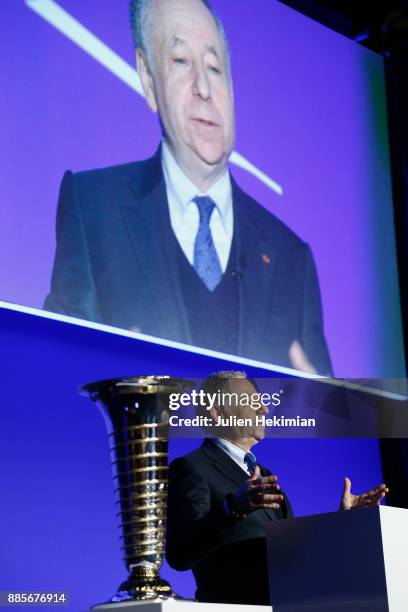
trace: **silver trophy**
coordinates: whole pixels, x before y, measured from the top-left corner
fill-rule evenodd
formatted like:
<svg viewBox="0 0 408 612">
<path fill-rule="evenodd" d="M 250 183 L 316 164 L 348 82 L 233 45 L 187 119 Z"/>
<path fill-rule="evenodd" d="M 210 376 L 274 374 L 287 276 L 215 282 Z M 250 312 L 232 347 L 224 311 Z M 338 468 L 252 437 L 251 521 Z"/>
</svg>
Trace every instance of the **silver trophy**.
<svg viewBox="0 0 408 612">
<path fill-rule="evenodd" d="M 111 602 L 133 601 L 173 598 L 175 594 L 169 584 L 160 577 L 159 570 L 164 556 L 167 494 L 169 396 L 173 393 L 182 393 L 193 386 L 190 381 L 163 376 L 147 376 L 105 380 L 84 385 L 79 391 L 97 403 L 105 420 L 109 436 L 115 493 L 117 497 L 118 515 L 120 522 L 123 557 L 129 573 L 128 577 L 119 587 Z"/>
</svg>

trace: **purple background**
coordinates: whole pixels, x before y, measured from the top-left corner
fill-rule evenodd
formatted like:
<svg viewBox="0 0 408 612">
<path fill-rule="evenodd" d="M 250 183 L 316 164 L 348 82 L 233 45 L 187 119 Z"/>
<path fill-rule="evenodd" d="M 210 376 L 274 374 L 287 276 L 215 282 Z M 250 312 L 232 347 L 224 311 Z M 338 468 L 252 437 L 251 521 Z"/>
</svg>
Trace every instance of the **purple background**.
<svg viewBox="0 0 408 612">
<path fill-rule="evenodd" d="M 249 6 L 246 1 L 214 0 L 213 4 L 225 24 L 232 51 L 238 136 L 236 149 L 285 188 L 281 198 L 243 170 L 231 169 L 242 186 L 310 243 L 316 259 L 322 292 L 326 333 L 336 376 L 349 377 L 405 376 L 393 229 L 382 58 L 273 0 L 258 0 Z M 20 1 L 2 3 L 0 49 L 3 64 L 0 105 L 2 127 L 0 135 L 1 198 L 0 227 L 0 297 L 6 301 L 40 307 L 48 290 L 54 251 L 54 222 L 59 184 L 65 169 L 82 170 L 145 158 L 154 152 L 160 136 L 156 117 L 149 111 L 144 100 Z M 60 4 L 129 63 L 134 61 L 128 22 L 128 0 L 61 0 Z"/>
</svg>

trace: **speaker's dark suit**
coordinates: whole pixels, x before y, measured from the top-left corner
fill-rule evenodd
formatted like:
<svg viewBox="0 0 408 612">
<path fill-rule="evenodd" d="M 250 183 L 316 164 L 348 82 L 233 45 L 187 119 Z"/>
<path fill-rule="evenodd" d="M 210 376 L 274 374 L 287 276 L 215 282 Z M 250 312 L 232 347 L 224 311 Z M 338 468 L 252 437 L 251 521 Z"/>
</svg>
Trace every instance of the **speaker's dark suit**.
<svg viewBox="0 0 408 612">
<path fill-rule="evenodd" d="M 57 219 L 57 246 L 50 293 L 45 300 L 45 309 L 191 344 L 192 340 L 175 254 L 179 247 L 171 228 L 165 185 L 159 151 L 154 157 L 141 162 L 75 174 L 66 173 L 61 187 Z M 245 193 L 232 181 L 233 197 L 234 237 L 237 255 L 238 313 L 237 354 L 289 367 L 288 350 L 293 339 L 300 340 L 309 359 L 320 373 L 331 373 L 331 365 L 323 331 L 319 286 L 311 249 L 287 227 Z M 217 341 L 211 339 L 211 321 L 208 321 L 208 338 L 210 347 L 217 349 Z"/>
<path fill-rule="evenodd" d="M 172 567 L 179 570 L 192 569 L 197 583 L 196 597 L 199 601 L 269 605 L 265 528 L 269 521 L 293 517 L 292 511 L 286 496 L 279 510 L 257 510 L 249 514 L 243 519 L 237 520 L 227 516 L 223 507 L 225 496 L 229 493 L 234 493 L 249 476 L 222 450 L 209 440 L 205 440 L 201 447 L 184 457 L 177 459 L 170 464 L 166 557 Z M 260 466 L 263 477 L 271 473 Z"/>
</svg>

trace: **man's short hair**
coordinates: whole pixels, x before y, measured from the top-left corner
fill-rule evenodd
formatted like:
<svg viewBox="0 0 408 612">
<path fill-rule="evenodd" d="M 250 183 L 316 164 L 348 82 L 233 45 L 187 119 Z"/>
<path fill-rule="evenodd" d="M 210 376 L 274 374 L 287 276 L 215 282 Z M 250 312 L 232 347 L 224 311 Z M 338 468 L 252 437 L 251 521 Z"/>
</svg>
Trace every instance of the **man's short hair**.
<svg viewBox="0 0 408 612">
<path fill-rule="evenodd" d="M 219 371 L 212 374 L 204 381 L 201 387 L 205 394 L 225 393 L 231 391 L 230 380 L 233 379 L 246 379 L 248 378 L 246 373 L 242 371 Z"/>
<path fill-rule="evenodd" d="M 249 377 L 248 377 L 246 373 L 242 371 L 220 371 L 212 374 L 203 382 L 201 389 L 204 393 L 212 396 L 220 394 L 221 398 L 230 394 L 235 394 L 231 386 L 231 381 L 234 379 L 248 380 L 257 390 L 257 385 L 255 381 Z M 196 407 L 196 414 L 200 416 L 210 416 L 209 412 L 207 409 L 208 402 L 204 401 L 204 406 L 200 402 Z"/>
<path fill-rule="evenodd" d="M 152 18 L 149 6 L 151 0 L 130 0 L 130 19 L 132 34 L 134 48 L 142 50 L 151 67 L 152 65 L 152 55 L 150 46 L 149 35 L 152 24 Z M 213 17 L 222 39 L 227 57 L 228 69 L 230 73 L 230 58 L 229 47 L 224 28 L 221 21 L 214 12 L 208 0 L 200 0 L 207 8 Z"/>
</svg>

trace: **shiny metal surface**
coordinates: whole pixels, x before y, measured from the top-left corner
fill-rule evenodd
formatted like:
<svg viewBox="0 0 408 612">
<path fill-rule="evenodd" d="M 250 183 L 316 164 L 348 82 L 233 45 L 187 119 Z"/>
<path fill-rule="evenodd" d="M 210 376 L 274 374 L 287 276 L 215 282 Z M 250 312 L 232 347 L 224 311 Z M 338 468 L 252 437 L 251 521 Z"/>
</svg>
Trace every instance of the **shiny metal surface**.
<svg viewBox="0 0 408 612">
<path fill-rule="evenodd" d="M 193 386 L 190 381 L 162 376 L 144 376 L 100 381 L 81 387 L 80 392 L 97 402 L 108 429 L 116 502 L 120 509 L 117 514 L 121 531 L 121 549 L 129 574 L 128 578 L 122 583 L 111 601 L 144 600 L 161 599 L 175 596 L 169 584 L 160 577 L 159 570 L 164 556 L 167 494 L 169 396 L 173 393 L 182 393 Z"/>
</svg>

